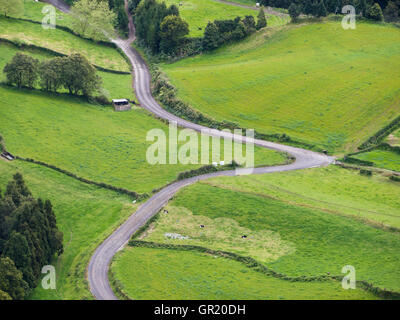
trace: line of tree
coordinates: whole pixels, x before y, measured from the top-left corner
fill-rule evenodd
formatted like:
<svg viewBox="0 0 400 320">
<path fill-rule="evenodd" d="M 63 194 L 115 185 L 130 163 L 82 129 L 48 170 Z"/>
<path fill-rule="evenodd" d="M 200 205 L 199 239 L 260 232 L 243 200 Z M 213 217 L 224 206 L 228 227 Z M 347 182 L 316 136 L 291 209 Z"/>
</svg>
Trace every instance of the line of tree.
<svg viewBox="0 0 400 320">
<path fill-rule="evenodd" d="M 136 33 L 139 42 L 150 50 L 152 54 L 157 54 L 161 53 L 175 56 L 180 55 L 184 52 L 198 53 L 202 51 L 207 51 L 212 50 L 228 42 L 236 41 L 244 38 L 257 30 L 267 26 L 267 20 L 263 9 L 258 13 L 257 23 L 253 16 L 247 16 L 243 18 L 238 17 L 231 20 L 217 20 L 213 22 L 209 22 L 205 29 L 203 38 L 188 38 L 189 30 L 189 26 L 180 16 L 178 7 L 174 5 L 168 7 L 164 2 L 160 2 L 156 0 L 129 0 L 129 9 L 134 18 Z"/>
<path fill-rule="evenodd" d="M 97 38 L 103 39 L 101 30 L 105 30 L 110 33 L 111 32 L 110 28 L 115 27 L 127 36 L 129 29 L 129 23 L 127 14 L 125 9 L 124 0 L 63 0 L 68 4 L 72 6 L 72 12 L 78 13 L 77 17 L 84 17 L 84 19 L 80 19 L 81 23 L 79 21 L 75 21 L 76 24 L 89 24 L 93 26 L 86 30 L 94 35 Z M 94 38 L 88 34 L 87 34 L 81 34 L 84 36 Z M 79 31 L 79 26 L 76 31 Z"/>
<path fill-rule="evenodd" d="M 213 22 L 209 22 L 205 30 L 204 35 L 202 41 L 202 47 L 204 51 L 210 51 L 215 49 L 227 43 L 241 40 L 258 30 L 267 26 L 267 22 L 264 11 L 262 8 L 259 11 L 257 23 L 253 16 L 247 16 L 243 18 L 237 17 L 231 20 L 216 20 Z"/>
<path fill-rule="evenodd" d="M 294 21 L 296 21 L 299 15 L 302 14 L 320 17 L 326 16 L 326 15 L 331 13 L 340 14 L 342 9 L 345 5 L 352 5 L 356 8 L 356 13 L 371 20 L 382 21 L 384 17 L 387 22 L 392 22 L 399 21 L 400 11 L 400 0 L 394 0 L 390 1 L 386 0 L 259 0 L 262 5 L 280 8 L 287 8 L 289 13 Z"/>
<path fill-rule="evenodd" d="M 47 200 L 43 202 L 41 199 L 34 199 L 21 174 L 17 173 L 7 185 L 5 193 L 0 192 L 0 300 L 13 299 L 24 299 L 31 290 L 36 287 L 41 274 L 41 270 L 44 265 L 49 265 L 55 256 L 63 253 L 63 234 L 57 229 L 56 217 L 51 202 Z"/>
<path fill-rule="evenodd" d="M 8 84 L 15 85 L 19 88 L 25 87 L 28 88 L 35 88 L 38 84 L 42 90 L 56 92 L 63 88 L 71 94 L 89 97 L 101 90 L 102 79 L 96 74 L 96 70 L 85 57 L 78 53 L 63 57 L 57 57 L 40 62 L 39 60 L 27 55 L 18 52 L 9 63 L 6 64 L 3 71 L 6 75 Z"/>
</svg>

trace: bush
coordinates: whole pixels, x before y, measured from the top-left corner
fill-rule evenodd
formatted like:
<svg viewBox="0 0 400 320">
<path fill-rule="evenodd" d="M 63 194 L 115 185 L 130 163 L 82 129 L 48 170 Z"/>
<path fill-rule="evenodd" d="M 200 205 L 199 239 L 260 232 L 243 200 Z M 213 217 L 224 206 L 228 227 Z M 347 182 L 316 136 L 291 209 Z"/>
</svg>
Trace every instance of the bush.
<svg viewBox="0 0 400 320">
<path fill-rule="evenodd" d="M 390 180 L 397 182 L 400 182 L 400 176 L 398 175 L 391 175 L 390 178 Z"/>
<path fill-rule="evenodd" d="M 360 172 L 361 175 L 368 176 L 372 176 L 372 172 L 371 170 L 361 169 Z"/>
<path fill-rule="evenodd" d="M 383 15 L 382 10 L 379 4 L 377 3 L 376 3 L 373 5 L 367 10 L 366 15 L 367 18 L 372 20 L 379 21 L 383 21 Z"/>
<path fill-rule="evenodd" d="M 17 53 L 13 58 L 11 62 L 7 63 L 3 71 L 6 75 L 8 83 L 17 85 L 18 88 L 26 87 L 33 88 L 38 78 L 38 67 L 39 61 L 27 55 L 21 53 Z"/>
</svg>

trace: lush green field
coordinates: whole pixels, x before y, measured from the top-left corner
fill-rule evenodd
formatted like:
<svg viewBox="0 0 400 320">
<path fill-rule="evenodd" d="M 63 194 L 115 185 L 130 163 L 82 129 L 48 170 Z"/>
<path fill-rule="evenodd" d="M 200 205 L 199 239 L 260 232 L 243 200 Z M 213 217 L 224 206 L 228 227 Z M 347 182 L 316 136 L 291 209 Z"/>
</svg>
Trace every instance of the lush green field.
<svg viewBox="0 0 400 320">
<path fill-rule="evenodd" d="M 160 65 L 178 89 L 178 96 L 189 103 L 195 108 L 219 120 L 231 120 L 264 133 L 285 133 L 298 140 L 309 142 L 338 153 L 353 149 L 398 115 L 400 100 L 400 50 L 400 29 L 389 26 L 359 22 L 355 31 L 343 30 L 339 21 L 281 27 L 281 32 L 273 28 L 256 34 L 247 40 L 212 53 L 185 59 L 172 64 Z"/>
<path fill-rule="evenodd" d="M 102 92 L 108 99 L 123 98 L 135 99 L 135 95 L 132 88 L 132 77 L 130 74 L 124 75 L 98 71 L 98 75 L 102 78 L 103 82 L 102 86 L 104 90 Z M 14 46 L 4 43 L 0 43 L 0 81 L 6 81 L 6 76 L 2 71 L 4 67 L 13 57 L 17 52 L 21 52 L 28 55 L 32 56 L 38 60 L 49 59 L 53 58 L 53 56 L 49 54 L 42 51 L 36 50 L 20 50 Z"/>
<path fill-rule="evenodd" d="M 142 248 L 129 248 L 118 254 L 112 266 L 112 270 L 116 278 L 123 283 L 123 290 L 133 299 L 184 299 L 204 299 L 208 300 L 219 299 L 241 299 L 245 300 L 252 299 L 275 300 L 290 299 L 376 299 L 372 295 L 359 289 L 355 290 L 343 290 L 340 283 L 332 281 L 322 282 L 291 282 L 270 277 L 249 269 L 238 262 L 195 252 Z"/>
<path fill-rule="evenodd" d="M 114 112 L 111 107 L 103 107 L 86 103 L 79 99 L 68 96 L 47 95 L 46 93 L 0 87 L 0 131 L 6 141 L 7 148 L 10 152 L 25 158 L 31 158 L 49 163 L 70 171 L 80 176 L 88 178 L 98 182 L 104 182 L 138 192 L 149 192 L 155 188 L 159 188 L 176 179 L 178 173 L 201 166 L 180 164 L 152 165 L 147 162 L 146 155 L 148 147 L 154 143 L 146 140 L 148 131 L 156 128 L 164 131 L 168 138 L 168 126 L 152 117 L 145 110 L 137 109 L 123 113 Z M 280 154 L 266 149 L 256 148 L 255 165 L 271 165 L 286 162 L 286 157 Z M 180 141 L 179 146 L 185 144 Z M 221 151 L 224 148 L 221 142 Z"/>
<path fill-rule="evenodd" d="M 49 6 L 55 8 L 47 3 L 37 2 L 33 0 L 24 0 L 24 9 L 23 14 L 16 15 L 15 17 L 27 19 L 35 21 L 41 21 L 45 18 L 48 13 L 42 13 L 43 8 Z M 56 25 L 62 26 L 71 27 L 73 18 L 68 14 L 66 14 L 56 9 Z"/>
<path fill-rule="evenodd" d="M 28 44 L 32 44 L 43 47 L 65 54 L 80 53 L 86 56 L 92 63 L 108 69 L 123 71 L 129 71 L 129 66 L 119 52 L 113 48 L 99 45 L 91 41 L 80 38 L 68 32 L 63 31 L 60 29 L 43 29 L 41 25 L 34 23 L 4 18 L 3 15 L 0 19 L 0 37 L 21 42 Z"/>
<path fill-rule="evenodd" d="M 203 36 L 204 30 L 209 21 L 229 19 L 233 19 L 237 17 L 244 17 L 251 14 L 256 19 L 258 11 L 228 5 L 211 0 L 187 0 L 183 1 L 179 0 L 165 0 L 166 4 L 169 5 L 174 4 L 178 6 L 181 15 L 184 20 L 188 22 L 190 31 L 190 36 L 195 37 L 199 37 Z M 267 22 L 269 26 L 281 25 L 287 22 L 287 19 L 282 18 L 272 15 L 267 15 Z M 183 5 L 179 6 L 180 2 Z"/>
<path fill-rule="evenodd" d="M 21 172 L 29 188 L 35 197 L 40 197 L 51 200 L 55 210 L 59 229 L 64 233 L 64 253 L 55 263 L 57 274 L 57 290 L 43 290 L 40 286 L 32 294 L 31 299 L 91 299 L 92 297 L 88 289 L 85 277 L 86 268 L 92 253 L 97 246 L 104 239 L 136 209 L 137 205 L 132 205 L 129 198 L 116 193 L 85 184 L 49 169 L 20 161 L 8 162 L 0 160 L 0 189 L 4 190 L 7 183 L 15 172 Z"/>
<path fill-rule="evenodd" d="M 355 155 L 353 157 L 361 160 L 372 161 L 377 167 L 400 172 L 400 154 L 398 154 L 394 152 L 382 150 L 373 150 L 371 151 Z"/>
<path fill-rule="evenodd" d="M 378 178 L 368 178 L 346 170 L 333 167 L 321 169 L 315 169 L 293 172 L 233 178 L 219 178 L 196 184 L 181 191 L 170 204 L 170 212 L 166 216 L 163 212 L 144 239 L 170 243 L 188 244 L 192 243 L 207 247 L 226 250 L 250 256 L 266 264 L 276 271 L 292 276 L 329 274 L 340 275 L 342 267 L 346 265 L 354 265 L 358 280 L 365 280 L 383 288 L 400 291 L 400 278 L 397 274 L 400 249 L 399 233 L 388 231 L 361 221 L 358 217 L 384 219 L 399 227 L 400 209 L 398 199 L 400 192 L 398 186 L 388 180 L 382 181 Z M 166 233 L 178 233 L 191 239 L 168 239 Z M 172 221 L 167 217 L 171 214 L 176 219 Z M 348 212 L 352 212 L 353 217 L 345 217 Z M 200 224 L 204 224 L 205 228 L 200 231 Z M 241 239 L 244 232 L 247 238 Z"/>
</svg>

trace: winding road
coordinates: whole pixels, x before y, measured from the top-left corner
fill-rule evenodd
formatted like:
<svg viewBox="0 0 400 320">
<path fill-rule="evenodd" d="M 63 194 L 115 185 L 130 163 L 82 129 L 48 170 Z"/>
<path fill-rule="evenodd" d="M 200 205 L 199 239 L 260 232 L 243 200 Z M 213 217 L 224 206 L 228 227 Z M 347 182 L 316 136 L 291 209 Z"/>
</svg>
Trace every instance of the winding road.
<svg viewBox="0 0 400 320">
<path fill-rule="evenodd" d="M 255 168 L 251 170 L 251 174 L 261 174 L 326 166 L 333 162 L 334 158 L 311 151 L 257 139 L 249 138 L 205 127 L 179 118 L 163 109 L 152 96 L 150 88 L 150 82 L 151 78 L 149 70 L 145 62 L 141 56 L 131 45 L 135 38 L 132 17 L 129 16 L 130 27 L 129 25 L 130 34 L 128 40 L 118 39 L 112 40 L 128 57 L 133 66 L 134 84 L 137 98 L 141 106 L 159 117 L 178 124 L 178 126 L 193 129 L 215 137 L 230 138 L 236 142 L 253 143 L 258 146 L 274 150 L 288 153 L 297 159 L 288 165 Z M 101 300 L 116 300 L 117 298 L 111 288 L 108 277 L 109 266 L 114 255 L 126 245 L 133 234 L 161 209 L 173 196 L 177 191 L 198 181 L 220 176 L 233 176 L 249 174 L 249 169 L 236 169 L 238 170 L 216 172 L 179 181 L 167 186 L 153 196 L 138 208 L 138 210 L 134 213 L 97 248 L 90 261 L 87 272 L 90 289 L 95 298 Z M 69 12 L 69 7 L 60 0 L 42 0 L 54 5 L 63 12 Z"/>
</svg>

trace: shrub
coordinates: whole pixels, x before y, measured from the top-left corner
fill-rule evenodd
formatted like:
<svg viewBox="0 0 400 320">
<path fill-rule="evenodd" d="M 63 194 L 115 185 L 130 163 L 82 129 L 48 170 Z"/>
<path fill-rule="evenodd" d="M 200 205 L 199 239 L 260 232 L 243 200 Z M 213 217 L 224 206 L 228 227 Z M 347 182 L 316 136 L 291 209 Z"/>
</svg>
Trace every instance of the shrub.
<svg viewBox="0 0 400 320">
<path fill-rule="evenodd" d="M 7 63 L 3 70 L 6 75 L 8 83 L 17 85 L 18 88 L 24 87 L 33 88 L 37 80 L 38 76 L 38 67 L 39 61 L 27 55 L 21 53 L 17 53 L 13 58 L 11 62 Z"/>
<path fill-rule="evenodd" d="M 361 169 L 360 172 L 361 175 L 368 176 L 372 176 L 372 172 L 371 170 Z"/>
<path fill-rule="evenodd" d="M 379 21 L 383 21 L 383 15 L 382 10 L 379 4 L 377 3 L 376 3 L 373 5 L 367 10 L 366 15 L 367 18 L 372 20 Z"/>
</svg>

